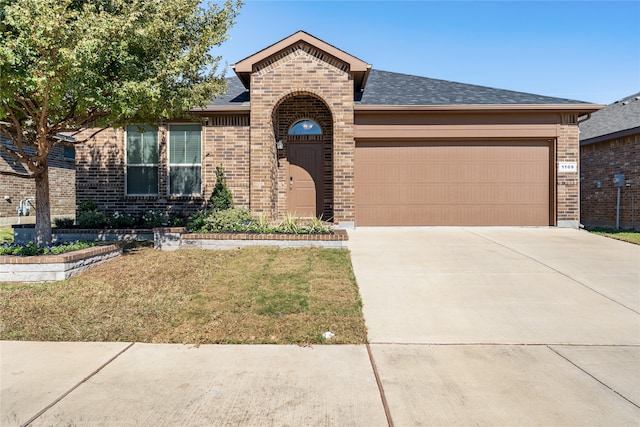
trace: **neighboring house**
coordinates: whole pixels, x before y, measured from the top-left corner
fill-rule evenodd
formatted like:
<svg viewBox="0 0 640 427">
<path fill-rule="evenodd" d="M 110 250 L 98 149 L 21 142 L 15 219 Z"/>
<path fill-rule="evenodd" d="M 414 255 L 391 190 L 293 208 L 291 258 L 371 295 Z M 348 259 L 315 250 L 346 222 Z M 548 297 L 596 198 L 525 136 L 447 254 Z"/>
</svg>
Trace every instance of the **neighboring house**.
<svg viewBox="0 0 640 427">
<path fill-rule="evenodd" d="M 72 148 L 55 147 L 50 153 L 49 158 L 50 201 L 52 217 L 75 217 L 76 205 L 75 180 L 76 176 L 74 160 L 76 151 Z M 35 180 L 5 175 L 0 175 L 0 225 L 7 225 L 21 223 L 35 223 Z M 23 174 L 27 174 L 27 169 L 20 163 L 16 164 L 12 158 L 0 149 L 0 171 L 3 170 Z M 18 217 L 18 206 L 23 205 L 28 206 L 29 216 Z M 14 145 L 7 139 L 0 135 L 0 144 L 10 147 Z"/>
<path fill-rule="evenodd" d="M 592 114 L 590 118 L 580 124 L 581 222 L 587 226 L 596 226 L 615 227 L 618 213 L 618 188 L 614 182 L 615 175 L 624 175 L 624 180 L 620 184 L 619 227 L 624 228 L 633 228 L 640 230 L 640 166 L 640 92 L 612 104 Z"/>
<path fill-rule="evenodd" d="M 344 227 L 388 225 L 525 225 L 579 227 L 578 117 L 598 110 L 601 106 L 578 101 L 548 97 L 375 70 L 369 64 L 306 33 L 298 32 L 233 65 L 236 77 L 228 80 L 228 92 L 203 108 L 194 110 L 199 122 L 163 122 L 155 126 L 108 130 L 77 150 L 77 199 L 93 199 L 105 213 L 124 212 L 140 216 L 145 210 L 162 210 L 174 215 L 185 215 L 206 205 L 215 182 L 215 166 L 223 165 L 235 204 L 275 219 L 290 214 L 322 217 Z"/>
</svg>

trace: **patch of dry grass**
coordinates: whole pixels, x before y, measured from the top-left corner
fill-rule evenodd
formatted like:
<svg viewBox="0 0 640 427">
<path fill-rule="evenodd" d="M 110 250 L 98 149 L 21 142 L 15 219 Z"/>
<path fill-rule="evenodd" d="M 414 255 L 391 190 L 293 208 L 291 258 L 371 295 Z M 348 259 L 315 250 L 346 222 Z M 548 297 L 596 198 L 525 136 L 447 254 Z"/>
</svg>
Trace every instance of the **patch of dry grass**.
<svg viewBox="0 0 640 427">
<path fill-rule="evenodd" d="M 586 229 L 595 234 L 635 244 L 640 245 L 640 232 L 631 230 L 620 230 L 603 228 L 592 227 Z"/>
<path fill-rule="evenodd" d="M 365 343 L 366 333 L 359 296 L 348 253 L 342 250 L 310 249 L 250 248 L 231 251 L 184 250 L 173 252 L 163 252 L 143 247 L 127 250 L 124 255 L 65 281 L 46 284 L 28 285 L 0 284 L 0 301 L 2 308 L 0 339 L 9 340 L 72 341 L 128 341 L 160 343 L 260 343 L 289 344 L 323 343 L 322 333 L 329 330 L 335 334 L 330 343 Z"/>
</svg>

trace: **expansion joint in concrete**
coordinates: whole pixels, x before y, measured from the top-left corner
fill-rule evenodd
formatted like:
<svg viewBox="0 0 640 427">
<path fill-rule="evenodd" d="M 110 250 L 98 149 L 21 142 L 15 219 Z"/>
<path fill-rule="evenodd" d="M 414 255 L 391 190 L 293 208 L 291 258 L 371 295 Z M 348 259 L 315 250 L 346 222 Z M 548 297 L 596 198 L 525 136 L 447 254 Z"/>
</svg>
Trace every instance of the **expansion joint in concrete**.
<svg viewBox="0 0 640 427">
<path fill-rule="evenodd" d="M 623 395 L 619 392 L 608 385 L 586 370 L 581 367 L 565 356 L 550 346 L 547 346 L 547 348 L 575 367 L 579 370 L 593 379 L 603 386 L 611 391 L 617 395 L 637 408 L 640 409 L 639 405 Z"/>
<path fill-rule="evenodd" d="M 376 363 L 371 350 L 369 343 L 367 343 L 366 346 L 369 358 L 379 391 L 385 414 L 389 427 L 393 427 L 394 426 L 386 397 L 381 379 L 380 378 Z"/>
<path fill-rule="evenodd" d="M 124 353 L 132 347 L 136 343 L 132 342 L 126 347 L 95 370 L 70 389 L 64 393 L 59 397 L 36 414 L 27 421 L 20 426 L 24 427 L 28 426 L 53 407 L 75 390 L 93 377 Z"/>
<path fill-rule="evenodd" d="M 628 306 L 617 301 L 598 291 L 594 289 L 588 285 L 565 273 L 551 266 L 536 258 L 519 251 L 511 247 L 496 241 L 490 238 L 474 232 L 467 229 L 465 231 L 484 239 L 518 254 L 538 263 L 543 266 L 552 270 L 576 283 L 609 300 L 637 314 L 640 314 L 639 312 Z"/>
</svg>

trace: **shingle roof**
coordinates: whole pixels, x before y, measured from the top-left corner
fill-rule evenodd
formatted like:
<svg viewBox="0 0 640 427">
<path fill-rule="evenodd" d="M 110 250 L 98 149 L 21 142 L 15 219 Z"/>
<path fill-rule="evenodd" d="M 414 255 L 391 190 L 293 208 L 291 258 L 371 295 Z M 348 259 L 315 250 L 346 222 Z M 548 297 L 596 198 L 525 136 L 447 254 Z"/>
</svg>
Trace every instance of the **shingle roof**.
<svg viewBox="0 0 640 427">
<path fill-rule="evenodd" d="M 391 72 L 375 70 L 371 70 L 364 92 L 356 97 L 356 104 L 363 105 L 406 105 L 410 106 L 433 105 L 507 105 L 530 104 L 540 105 L 549 104 L 587 104 L 582 101 L 551 97 L 474 85 Z M 249 105 L 249 93 L 237 77 L 226 79 L 229 87 L 226 93 L 209 104 L 213 106 L 228 106 Z"/>
<path fill-rule="evenodd" d="M 584 103 L 580 101 L 538 95 L 435 79 L 386 71 L 372 70 L 360 102 L 363 105 L 449 105 L 516 104 L 567 104 Z"/>
<path fill-rule="evenodd" d="M 640 93 L 636 93 L 613 103 L 592 114 L 591 118 L 585 121 L 580 124 L 580 136 L 581 144 L 589 143 L 604 139 L 605 136 L 619 133 L 636 129 L 640 132 Z"/>
<path fill-rule="evenodd" d="M 249 92 L 243 85 L 238 77 L 234 76 L 226 79 L 228 87 L 226 92 L 218 98 L 213 99 L 211 103 L 208 104 L 211 106 L 238 106 L 249 105 Z"/>
</svg>

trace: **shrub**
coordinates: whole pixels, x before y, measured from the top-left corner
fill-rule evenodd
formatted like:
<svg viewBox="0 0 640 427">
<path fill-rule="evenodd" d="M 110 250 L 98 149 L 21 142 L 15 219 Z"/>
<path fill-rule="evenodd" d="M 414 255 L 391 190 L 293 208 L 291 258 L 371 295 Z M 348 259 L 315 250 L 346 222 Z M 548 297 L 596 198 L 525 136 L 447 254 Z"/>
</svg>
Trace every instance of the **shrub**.
<svg viewBox="0 0 640 427">
<path fill-rule="evenodd" d="M 5 243 L 0 245 L 0 255 L 32 256 L 41 255 L 47 255 L 52 254 L 54 255 L 87 248 L 97 245 L 93 242 L 76 241 L 74 242 L 56 244 L 42 248 L 39 248 L 35 246 L 34 242 L 30 242 L 25 245 L 7 244 Z"/>
<path fill-rule="evenodd" d="M 105 215 L 101 212 L 97 210 L 92 210 L 79 213 L 77 223 L 80 228 L 89 228 L 93 229 L 100 228 L 104 228 L 107 224 L 107 219 Z"/>
<path fill-rule="evenodd" d="M 278 233 L 291 234 L 301 234 L 302 229 L 299 218 L 296 217 L 290 214 L 288 214 L 286 218 L 275 228 Z"/>
<path fill-rule="evenodd" d="M 108 218 L 108 225 L 113 228 L 129 228 L 133 227 L 136 221 L 134 217 L 130 215 L 126 214 L 121 214 L 116 211 L 112 216 Z"/>
<path fill-rule="evenodd" d="M 168 225 L 168 219 L 165 213 L 162 212 L 150 210 L 143 215 L 142 219 L 144 227 L 148 228 L 163 227 Z"/>
<path fill-rule="evenodd" d="M 97 211 L 98 209 L 97 205 L 94 201 L 90 200 L 86 200 L 88 201 L 83 201 L 78 203 L 77 208 L 78 214 L 91 211 Z"/>
<path fill-rule="evenodd" d="M 275 233 L 275 228 L 270 222 L 264 214 L 260 214 L 258 218 L 251 221 L 247 227 L 247 231 L 254 233 L 266 234 Z"/>
<path fill-rule="evenodd" d="M 55 218 L 54 220 L 54 224 L 56 228 L 63 229 L 67 229 L 73 227 L 75 221 L 74 218 L 66 217 L 62 218 Z"/>
<path fill-rule="evenodd" d="M 208 215 L 208 211 L 199 211 L 188 217 L 186 225 L 188 230 L 192 232 L 200 232 L 203 228 L 205 223 L 205 219 Z"/>
<path fill-rule="evenodd" d="M 251 215 L 247 209 L 239 208 L 233 208 L 231 209 L 216 211 L 212 211 L 203 219 L 203 227 L 198 231 L 205 232 L 239 232 L 246 231 L 251 219 Z"/>
<path fill-rule="evenodd" d="M 180 216 L 174 216 L 169 222 L 170 226 L 175 227 L 183 227 L 185 226 L 187 221 L 184 217 Z"/>
<path fill-rule="evenodd" d="M 211 210 L 216 211 L 226 210 L 233 207 L 232 195 L 226 184 L 226 178 L 223 170 L 221 166 L 216 166 L 216 182 L 210 198 Z"/>
</svg>

